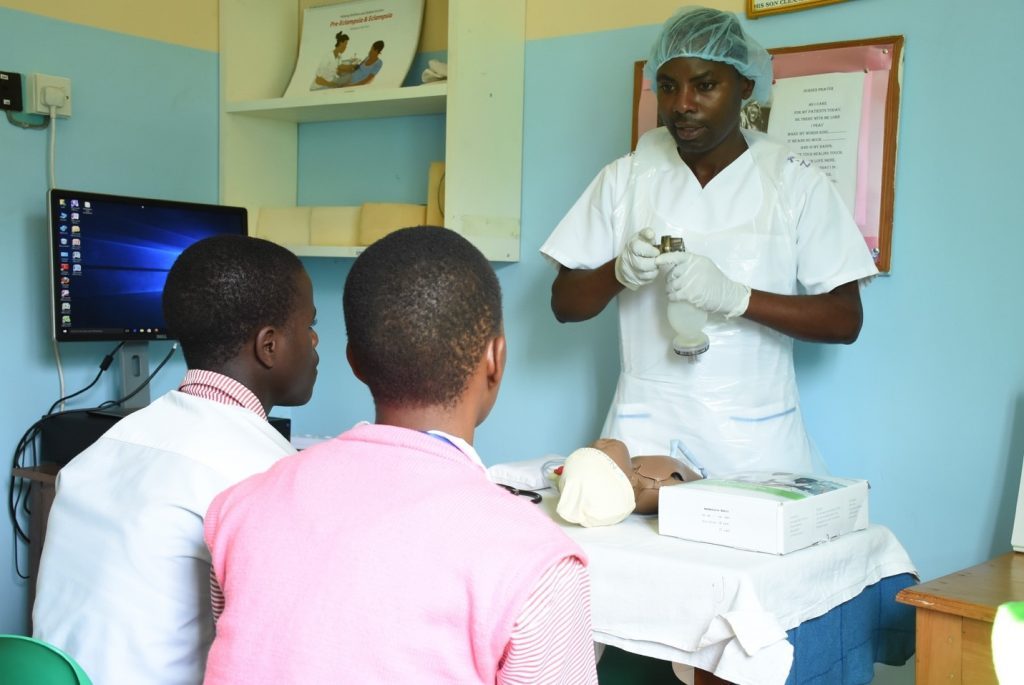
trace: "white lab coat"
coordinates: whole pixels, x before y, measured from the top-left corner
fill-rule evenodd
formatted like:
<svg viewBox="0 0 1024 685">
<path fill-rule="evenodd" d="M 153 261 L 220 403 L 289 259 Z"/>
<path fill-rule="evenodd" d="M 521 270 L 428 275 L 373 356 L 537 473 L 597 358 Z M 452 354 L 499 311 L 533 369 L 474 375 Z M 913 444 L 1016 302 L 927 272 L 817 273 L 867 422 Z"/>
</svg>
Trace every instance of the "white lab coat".
<svg viewBox="0 0 1024 685">
<path fill-rule="evenodd" d="M 251 411 L 172 391 L 122 420 L 58 473 L 56 497 L 49 518 L 33 610 L 33 634 L 73 655 L 95 684 L 195 685 L 202 682 L 207 652 L 214 635 L 209 594 L 210 557 L 203 538 L 203 517 L 214 495 L 296 450 L 269 423 Z"/>
<path fill-rule="evenodd" d="M 540 249 L 546 256 L 569 268 L 595 268 L 616 256 L 635 231 L 651 226 L 657 235 L 683 236 L 687 250 L 711 258 L 728 277 L 756 289 L 787 295 L 824 293 L 844 283 L 869 278 L 878 271 L 845 205 L 823 173 L 762 134 L 744 130 L 749 149 L 703 188 L 679 157 L 669 131 L 660 128 L 643 135 L 635 153 L 606 166 Z M 632 454 L 684 454 L 713 475 L 752 469 L 814 471 L 822 469 L 803 426 L 792 359 L 792 338 L 750 321 L 711 315 L 705 328 L 711 348 L 694 363 L 672 352 L 664 279 L 634 291 L 623 290 L 618 299 L 622 367 L 616 391 L 601 436 L 623 439 Z"/>
</svg>

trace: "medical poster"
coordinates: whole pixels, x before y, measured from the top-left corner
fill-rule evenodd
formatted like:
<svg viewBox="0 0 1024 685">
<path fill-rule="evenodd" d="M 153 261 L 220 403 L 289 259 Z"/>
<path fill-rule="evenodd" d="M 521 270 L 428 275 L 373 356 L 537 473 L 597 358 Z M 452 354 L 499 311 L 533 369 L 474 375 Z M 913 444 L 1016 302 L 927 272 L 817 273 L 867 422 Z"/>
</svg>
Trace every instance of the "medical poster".
<svg viewBox="0 0 1024 685">
<path fill-rule="evenodd" d="M 342 3 L 308 8 L 304 11 L 301 39 L 295 69 L 283 97 L 293 97 L 315 93 L 361 88 L 400 87 L 412 63 L 418 45 L 423 16 L 424 0 L 352 0 Z"/>
<path fill-rule="evenodd" d="M 784 141 L 803 158 L 819 167 L 834 184 L 853 216 L 856 204 L 858 160 L 864 81 L 864 72 L 822 74 L 778 79 L 773 86 L 772 114 L 768 123 L 768 134 L 778 139 Z"/>
</svg>

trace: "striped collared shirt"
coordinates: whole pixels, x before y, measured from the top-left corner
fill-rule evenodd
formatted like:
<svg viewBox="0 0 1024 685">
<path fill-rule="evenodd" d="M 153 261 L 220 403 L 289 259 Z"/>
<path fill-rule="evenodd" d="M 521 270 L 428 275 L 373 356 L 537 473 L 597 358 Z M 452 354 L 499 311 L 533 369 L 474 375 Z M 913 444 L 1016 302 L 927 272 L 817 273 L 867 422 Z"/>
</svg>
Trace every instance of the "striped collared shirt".
<svg viewBox="0 0 1024 685">
<path fill-rule="evenodd" d="M 199 369 L 188 369 L 178 391 L 182 393 L 227 405 L 238 406 L 251 410 L 263 419 L 267 420 L 267 414 L 261 402 L 246 386 L 227 376 L 212 371 Z M 211 567 L 211 601 L 215 618 L 222 612 L 224 601 L 222 592 Z"/>
<path fill-rule="evenodd" d="M 246 386 L 227 376 L 212 371 L 199 369 L 188 369 L 179 388 L 180 392 L 223 404 L 243 407 L 252 411 L 266 421 L 267 414 L 260 400 Z"/>
</svg>

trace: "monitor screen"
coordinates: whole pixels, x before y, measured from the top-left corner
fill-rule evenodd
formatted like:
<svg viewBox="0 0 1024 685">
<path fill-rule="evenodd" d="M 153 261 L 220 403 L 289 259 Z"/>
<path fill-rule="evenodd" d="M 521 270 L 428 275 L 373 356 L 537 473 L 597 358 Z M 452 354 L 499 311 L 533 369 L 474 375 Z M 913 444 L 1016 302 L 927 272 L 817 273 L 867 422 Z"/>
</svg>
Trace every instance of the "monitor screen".
<svg viewBox="0 0 1024 685">
<path fill-rule="evenodd" d="M 214 234 L 247 234 L 247 214 L 244 208 L 108 195 L 88 192 L 52 189 L 48 198 L 51 235 L 54 333 L 58 341 L 87 341 L 155 340 L 169 338 L 162 312 L 162 292 L 168 271 L 179 254 L 192 243 Z"/>
</svg>

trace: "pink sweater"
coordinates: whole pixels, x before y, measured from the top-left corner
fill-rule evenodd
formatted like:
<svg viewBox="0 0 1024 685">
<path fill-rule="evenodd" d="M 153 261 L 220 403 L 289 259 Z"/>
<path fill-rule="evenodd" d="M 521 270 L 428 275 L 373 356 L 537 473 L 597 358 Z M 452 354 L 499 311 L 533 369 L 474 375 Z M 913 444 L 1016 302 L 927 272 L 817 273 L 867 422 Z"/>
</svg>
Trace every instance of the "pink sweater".
<svg viewBox="0 0 1024 685">
<path fill-rule="evenodd" d="M 493 683 L 515 619 L 543 572 L 566 556 L 586 557 L 534 504 L 492 485 L 479 467 L 455 447 L 427 434 L 383 425 L 363 425 L 279 463 L 219 495 L 207 511 L 205 529 L 215 571 L 226 600 L 208 660 L 205 683 Z"/>
</svg>

